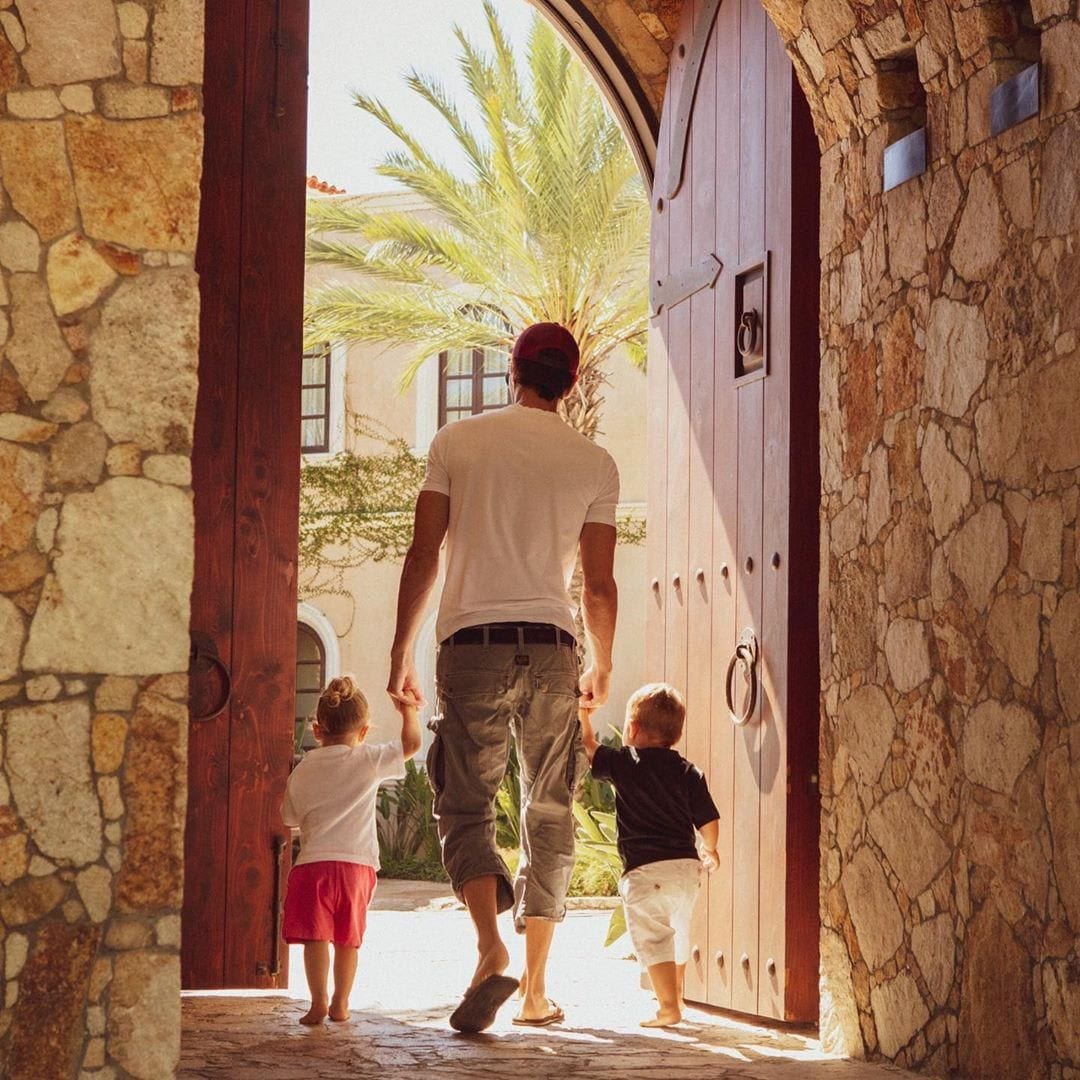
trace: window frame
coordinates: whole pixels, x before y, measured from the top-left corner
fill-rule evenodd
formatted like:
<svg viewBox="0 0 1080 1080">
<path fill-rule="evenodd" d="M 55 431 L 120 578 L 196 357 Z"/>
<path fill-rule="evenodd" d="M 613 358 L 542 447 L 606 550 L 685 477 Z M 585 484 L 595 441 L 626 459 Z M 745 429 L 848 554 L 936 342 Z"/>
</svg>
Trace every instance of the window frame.
<svg viewBox="0 0 1080 1080">
<path fill-rule="evenodd" d="M 316 348 L 304 351 L 302 355 L 301 380 L 301 442 L 300 451 L 302 455 L 325 454 L 330 452 L 332 437 L 332 389 L 333 385 L 332 370 L 334 363 L 334 350 L 330 341 L 320 342 Z M 316 358 L 324 358 L 324 381 L 316 383 L 308 383 L 304 381 L 303 370 L 303 360 Z M 320 413 L 306 414 L 303 410 L 303 391 L 321 389 L 324 393 L 324 410 Z M 321 445 L 305 445 L 303 439 L 305 420 L 322 420 L 324 436 Z"/>
<path fill-rule="evenodd" d="M 483 399 L 484 379 L 497 377 L 504 381 L 503 374 L 496 376 L 485 372 L 485 353 L 490 347 L 473 347 L 472 352 L 472 375 L 448 375 L 449 349 L 438 353 L 438 429 L 444 427 L 448 422 L 448 385 L 450 381 L 471 383 L 471 393 L 468 413 L 462 408 L 454 407 L 455 420 L 467 415 L 476 415 L 506 407 L 510 402 L 508 390 L 506 394 L 506 400 L 497 405 L 485 405 Z M 507 366 L 509 363 L 509 353 L 506 357 Z"/>
</svg>

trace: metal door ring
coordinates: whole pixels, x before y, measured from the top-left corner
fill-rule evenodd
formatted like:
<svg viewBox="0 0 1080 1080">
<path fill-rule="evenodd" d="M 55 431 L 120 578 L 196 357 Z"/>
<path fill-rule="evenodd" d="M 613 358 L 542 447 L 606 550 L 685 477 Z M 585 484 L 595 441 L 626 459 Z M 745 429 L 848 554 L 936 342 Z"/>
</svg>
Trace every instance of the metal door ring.
<svg viewBox="0 0 1080 1080">
<path fill-rule="evenodd" d="M 756 666 L 758 655 L 758 644 L 753 629 L 748 627 L 744 629 L 728 666 L 725 681 L 725 698 L 731 721 L 738 726 L 744 726 L 754 714 L 757 695 L 757 679 Z M 733 675 L 738 664 L 742 665 L 745 677 L 749 680 L 749 687 L 743 705 L 742 711 L 736 711 L 734 700 Z"/>
<path fill-rule="evenodd" d="M 737 350 L 744 359 L 753 355 L 757 348 L 758 340 L 758 313 L 754 308 L 743 312 L 738 327 L 736 339 Z"/>
</svg>

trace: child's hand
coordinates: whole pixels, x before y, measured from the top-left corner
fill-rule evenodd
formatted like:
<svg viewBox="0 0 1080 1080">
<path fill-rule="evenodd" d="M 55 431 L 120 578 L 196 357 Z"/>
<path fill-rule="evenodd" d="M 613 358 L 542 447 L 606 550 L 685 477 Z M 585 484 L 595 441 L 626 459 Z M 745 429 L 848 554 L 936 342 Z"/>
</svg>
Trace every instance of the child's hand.
<svg viewBox="0 0 1080 1080">
<path fill-rule="evenodd" d="M 718 852 L 714 849 L 702 851 L 701 861 L 705 869 L 709 872 L 716 871 L 720 867 Z"/>
<path fill-rule="evenodd" d="M 412 693 L 406 692 L 399 696 L 391 695 L 392 704 L 395 709 L 403 718 L 407 718 L 410 712 L 415 713 L 422 703 Z"/>
</svg>

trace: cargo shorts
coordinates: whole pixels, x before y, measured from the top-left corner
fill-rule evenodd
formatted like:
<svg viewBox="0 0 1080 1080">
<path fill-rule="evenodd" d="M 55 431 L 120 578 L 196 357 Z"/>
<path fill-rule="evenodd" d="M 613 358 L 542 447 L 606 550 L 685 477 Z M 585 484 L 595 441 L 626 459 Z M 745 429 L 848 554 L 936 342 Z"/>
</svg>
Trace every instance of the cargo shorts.
<svg viewBox="0 0 1080 1080">
<path fill-rule="evenodd" d="M 577 713 L 579 665 L 575 647 L 553 644 L 444 644 L 439 646 L 436 674 L 436 713 L 429 725 L 435 736 L 427 756 L 427 771 L 435 794 L 434 805 L 444 866 L 460 899 L 463 884 L 476 877 L 492 875 L 497 879 L 498 911 L 513 909 L 515 928 L 523 933 L 527 916 L 559 921 L 565 916 L 565 900 L 574 863 L 573 792 L 584 761 Z M 520 814 L 521 856 L 514 881 L 496 846 L 495 797 L 507 767 L 512 732 L 520 765 Z"/>
</svg>

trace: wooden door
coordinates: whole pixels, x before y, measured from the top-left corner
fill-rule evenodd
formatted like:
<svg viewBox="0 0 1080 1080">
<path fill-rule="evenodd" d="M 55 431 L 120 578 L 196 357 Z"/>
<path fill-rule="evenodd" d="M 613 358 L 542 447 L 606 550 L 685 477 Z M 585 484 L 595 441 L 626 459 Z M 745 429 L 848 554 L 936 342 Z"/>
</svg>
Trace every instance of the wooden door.
<svg viewBox="0 0 1080 1080">
<path fill-rule="evenodd" d="M 198 258 L 201 298 L 199 386 L 193 453 L 196 541 L 191 626 L 203 646 L 192 671 L 181 983 L 185 988 L 270 987 L 287 984 L 286 952 L 279 942 L 279 912 L 289 845 L 278 814 L 292 755 L 295 658 L 306 117 L 307 5 L 258 0 L 206 5 L 205 138 Z"/>
<path fill-rule="evenodd" d="M 721 871 L 712 876 L 695 922 L 686 996 L 745 1013 L 789 1020 L 817 1019 L 817 503 L 817 150 L 807 109 L 786 55 L 758 0 L 692 0 L 684 10 L 664 112 L 654 200 L 653 276 L 664 304 L 652 323 L 650 445 L 663 448 L 663 474 L 654 457 L 649 552 L 653 596 L 648 665 L 686 691 L 689 709 L 684 751 L 706 770 L 721 814 Z M 729 703 L 725 676 L 741 641 L 743 657 L 734 666 Z M 712 288 L 707 284 L 710 255 L 724 265 Z M 744 328 L 739 353 L 741 315 L 753 311 L 758 321 Z"/>
</svg>

